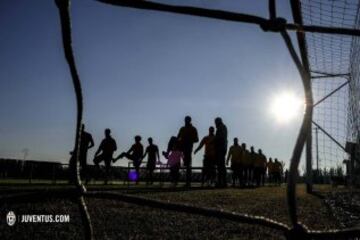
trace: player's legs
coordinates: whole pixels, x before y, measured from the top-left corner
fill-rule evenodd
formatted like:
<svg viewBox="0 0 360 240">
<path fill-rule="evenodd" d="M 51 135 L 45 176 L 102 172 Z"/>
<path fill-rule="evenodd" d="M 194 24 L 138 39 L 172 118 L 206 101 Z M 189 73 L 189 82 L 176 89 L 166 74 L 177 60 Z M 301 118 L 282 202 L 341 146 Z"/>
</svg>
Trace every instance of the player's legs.
<svg viewBox="0 0 360 240">
<path fill-rule="evenodd" d="M 217 159 L 218 177 L 218 186 L 222 187 L 226 187 L 227 184 L 226 179 L 226 172 L 225 161 L 225 157 L 226 151 L 222 151 L 224 150 L 217 152 Z"/>
<path fill-rule="evenodd" d="M 186 186 L 190 186 L 191 184 L 191 176 L 192 172 L 191 170 L 192 154 L 192 148 L 185 148 L 184 151 L 184 165 L 186 168 Z"/>
<path fill-rule="evenodd" d="M 204 156 L 203 163 L 201 178 L 201 186 L 204 186 L 204 184 L 207 173 L 206 170 L 207 172 L 207 161 L 206 156 Z"/>
<path fill-rule="evenodd" d="M 265 184 L 266 172 L 266 168 L 261 168 L 261 181 L 263 187 Z"/>
<path fill-rule="evenodd" d="M 174 185 L 175 186 L 176 186 L 178 181 L 179 175 L 179 166 L 172 166 L 170 169 L 170 173 L 172 181 Z"/>
<path fill-rule="evenodd" d="M 253 170 L 253 181 L 257 187 L 258 185 L 258 169 L 255 167 Z"/>
<path fill-rule="evenodd" d="M 95 182 L 98 178 L 100 174 L 101 176 L 100 165 L 100 164 L 103 160 L 104 162 L 104 156 L 105 155 L 101 154 L 99 155 L 95 157 L 94 157 L 93 161 L 95 165 L 95 177 L 94 175 Z"/>
<path fill-rule="evenodd" d="M 147 172 L 148 172 L 146 181 L 148 185 L 149 184 L 153 184 L 153 171 L 154 173 L 156 163 L 154 162 L 157 160 L 153 159 L 148 159 L 147 168 Z"/>
<path fill-rule="evenodd" d="M 105 184 L 107 184 L 109 179 L 111 178 L 111 166 L 112 156 L 111 158 L 109 157 L 108 157 L 104 159 L 105 161 Z"/>
<path fill-rule="evenodd" d="M 237 166 L 233 165 L 231 166 L 232 172 L 232 185 L 234 188 L 236 180 L 237 176 Z"/>
</svg>

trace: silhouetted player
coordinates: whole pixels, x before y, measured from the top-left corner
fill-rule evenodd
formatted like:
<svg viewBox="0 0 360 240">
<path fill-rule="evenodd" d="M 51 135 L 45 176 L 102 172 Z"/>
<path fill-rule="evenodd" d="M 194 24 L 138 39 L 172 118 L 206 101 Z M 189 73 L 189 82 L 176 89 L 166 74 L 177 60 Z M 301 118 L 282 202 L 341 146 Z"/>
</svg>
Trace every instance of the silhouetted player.
<svg viewBox="0 0 360 240">
<path fill-rule="evenodd" d="M 156 162 L 159 161 L 160 161 L 159 150 L 157 145 L 153 144 L 153 140 L 150 136 L 150 138 L 148 138 L 149 145 L 147 147 L 145 153 L 143 157 L 144 158 L 145 158 L 147 154 L 148 158 L 147 163 L 148 176 L 147 183 L 153 184 L 153 172 L 156 166 Z"/>
<path fill-rule="evenodd" d="M 139 169 L 143 158 L 144 150 L 143 146 L 141 143 L 141 136 L 138 136 L 138 135 L 134 137 L 135 141 L 135 142 L 127 152 L 123 152 L 117 157 L 112 161 L 115 162 L 119 159 L 125 157 L 132 161 L 135 168 L 136 174 L 136 183 L 140 182 L 139 181 L 140 176 L 139 173 Z"/>
<path fill-rule="evenodd" d="M 269 183 L 274 183 L 274 164 L 271 157 L 270 157 L 268 162 L 267 165 L 268 173 L 268 177 Z"/>
<path fill-rule="evenodd" d="M 191 186 L 191 177 L 192 171 L 191 173 L 192 159 L 193 145 L 194 143 L 199 141 L 197 129 L 191 124 L 191 117 L 186 115 L 185 120 L 185 124 L 180 130 L 178 134 L 178 140 L 180 144 L 181 148 L 180 148 L 182 151 L 184 155 L 184 165 L 186 168 L 186 186 L 189 187 Z"/>
<path fill-rule="evenodd" d="M 93 160 L 95 165 L 99 168 L 99 163 L 103 161 L 105 162 L 105 172 L 106 170 L 105 177 L 105 184 L 107 184 L 110 171 L 111 163 L 111 162 L 113 158 L 113 153 L 117 150 L 117 146 L 116 142 L 111 136 L 111 130 L 109 129 L 105 129 L 105 137 L 102 141 L 98 149 L 95 154 L 94 160 Z"/>
<path fill-rule="evenodd" d="M 243 174 L 244 184 L 248 186 L 249 184 L 250 186 L 250 174 L 251 158 L 250 153 L 246 148 L 246 144 L 244 143 L 242 143 L 242 147 L 243 153 L 242 152 L 243 166 Z"/>
<path fill-rule="evenodd" d="M 84 130 L 84 127 L 81 135 L 80 154 L 80 158 L 81 174 L 84 179 L 85 176 L 85 182 L 86 184 L 89 182 L 90 178 L 89 170 L 87 164 L 87 155 L 88 149 L 92 148 L 94 145 L 94 143 L 92 135 Z"/>
<path fill-rule="evenodd" d="M 256 159 L 254 165 L 254 175 L 257 187 L 261 185 L 264 186 L 265 181 L 266 167 L 267 163 L 266 158 L 267 157 L 263 154 L 261 149 L 259 149 L 257 154 L 256 155 Z"/>
<path fill-rule="evenodd" d="M 273 164 L 274 164 L 274 172 L 273 170 L 274 181 L 277 185 L 281 185 L 281 181 L 282 171 L 283 173 L 282 165 L 278 160 L 276 157 L 275 160 Z"/>
<path fill-rule="evenodd" d="M 238 138 L 234 138 L 234 143 L 230 148 L 228 153 L 226 165 L 230 164 L 229 163 L 230 158 L 231 160 L 231 168 L 233 172 L 232 176 L 233 184 L 231 185 L 235 186 L 236 180 L 237 179 L 239 180 L 239 184 L 243 186 L 242 179 L 243 181 L 242 176 L 239 175 L 242 174 L 242 149 L 240 145 L 238 143 Z"/>
<path fill-rule="evenodd" d="M 181 160 L 185 159 L 184 158 L 183 152 L 179 149 L 178 142 L 174 142 L 170 151 L 168 155 L 168 161 L 167 163 L 170 169 L 170 176 L 174 186 L 174 188 L 177 184 L 179 176 L 179 169 L 181 165 Z"/>
<path fill-rule="evenodd" d="M 198 147 L 195 149 L 194 154 L 196 154 L 204 145 L 205 147 L 202 174 L 202 185 L 203 187 L 205 180 L 209 184 L 210 184 L 214 181 L 215 175 L 215 133 L 214 135 L 215 130 L 214 127 L 210 127 L 208 136 L 205 136 L 201 141 Z"/>
<path fill-rule="evenodd" d="M 218 175 L 218 181 L 217 185 L 220 187 L 225 187 L 227 186 L 226 177 L 226 171 L 225 160 L 227 149 L 227 129 L 223 122 L 222 123 L 222 119 L 218 117 L 215 120 L 216 129 L 215 140 L 216 163 L 217 167 Z"/>
<path fill-rule="evenodd" d="M 254 183 L 255 178 L 254 177 L 254 167 L 257 156 L 257 153 L 255 151 L 253 146 L 251 146 L 250 149 L 250 162 L 249 160 L 250 165 L 248 166 L 249 176 L 249 185 L 253 185 Z"/>
<path fill-rule="evenodd" d="M 80 154 L 79 156 L 81 171 L 81 178 L 85 178 L 86 184 L 87 184 L 90 178 L 88 166 L 87 168 L 87 155 L 88 149 L 92 148 L 94 146 L 94 142 L 91 134 L 85 131 L 83 126 L 81 136 L 80 150 Z M 71 156 L 70 163 L 70 167 L 72 174 L 71 174 L 71 178 L 72 180 L 69 182 L 75 182 L 75 179 L 73 179 L 74 174 L 73 174 L 76 170 L 76 167 L 75 156 L 73 156 L 73 152 L 71 152 L 72 158 Z"/>
</svg>

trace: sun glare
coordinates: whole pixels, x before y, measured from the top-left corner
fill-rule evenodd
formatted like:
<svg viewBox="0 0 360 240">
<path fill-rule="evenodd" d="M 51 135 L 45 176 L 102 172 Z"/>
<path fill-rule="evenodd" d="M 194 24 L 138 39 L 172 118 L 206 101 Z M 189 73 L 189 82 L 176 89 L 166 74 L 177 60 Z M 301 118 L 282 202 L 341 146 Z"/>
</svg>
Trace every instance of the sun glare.
<svg viewBox="0 0 360 240">
<path fill-rule="evenodd" d="M 272 115 L 276 118 L 277 121 L 281 123 L 287 123 L 294 119 L 302 113 L 304 107 L 304 103 L 301 99 L 301 98 L 295 95 L 294 93 L 290 92 L 284 92 L 274 96 L 274 97 L 272 101 L 271 110 Z"/>
</svg>

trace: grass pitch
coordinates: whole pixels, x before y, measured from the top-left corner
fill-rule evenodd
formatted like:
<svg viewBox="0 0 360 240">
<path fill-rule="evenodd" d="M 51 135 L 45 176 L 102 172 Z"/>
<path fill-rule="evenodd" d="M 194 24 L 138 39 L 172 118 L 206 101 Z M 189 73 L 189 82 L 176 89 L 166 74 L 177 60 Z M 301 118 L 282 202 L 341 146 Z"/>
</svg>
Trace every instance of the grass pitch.
<svg viewBox="0 0 360 240">
<path fill-rule="evenodd" d="M 107 200 L 88 198 L 86 200 L 91 215 L 96 239 L 283 239 L 282 233 L 271 229 L 254 225 L 236 223 L 219 219 L 150 208 L 145 206 L 139 206 L 114 200 Z M 285 223 L 289 224 L 286 197 L 286 187 L 266 187 L 255 189 L 240 189 L 236 188 L 196 190 L 184 191 L 158 191 L 141 187 L 134 187 L 130 190 L 120 185 L 110 185 L 107 190 L 139 195 L 150 198 L 205 207 L 264 216 Z M 83 229 L 77 204 L 69 200 L 62 199 L 52 199 L 42 203 L 8 203 L 0 207 L 0 239 L 84 239 Z M 334 219 L 328 209 L 320 198 L 307 194 L 303 185 L 299 185 L 297 190 L 298 196 L 298 209 L 300 221 L 312 229 L 319 230 L 338 228 L 339 224 Z M 70 214 L 70 223 L 18 223 L 11 227 L 6 224 L 6 213 L 11 210 L 18 214 Z M 322 186 L 321 191 L 326 192 L 327 188 Z M 98 188 L 103 186 L 93 186 L 88 189 Z"/>
</svg>

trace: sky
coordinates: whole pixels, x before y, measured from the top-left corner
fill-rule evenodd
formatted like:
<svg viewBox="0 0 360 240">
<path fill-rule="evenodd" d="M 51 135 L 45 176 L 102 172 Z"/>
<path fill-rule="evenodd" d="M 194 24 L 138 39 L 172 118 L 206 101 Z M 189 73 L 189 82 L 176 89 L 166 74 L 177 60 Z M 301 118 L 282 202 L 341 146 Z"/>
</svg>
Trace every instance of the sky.
<svg viewBox="0 0 360 240">
<path fill-rule="evenodd" d="M 185 116 L 190 114 L 201 138 L 207 134 L 208 127 L 214 124 L 214 117 L 222 117 L 229 130 L 229 144 L 235 136 L 256 149 L 261 148 L 268 157 L 276 157 L 287 163 L 290 158 L 302 118 L 302 111 L 297 113 L 297 117 L 286 123 L 278 123 L 270 110 L 273 99 L 282 92 L 292 92 L 300 98 L 303 96 L 301 80 L 279 33 L 264 32 L 255 25 L 230 22 L 151 11 L 137 10 L 112 6 L 88 0 L 77 0 L 72 3 L 71 9 L 73 32 L 73 45 L 76 62 L 82 83 L 84 98 L 84 120 L 87 131 L 94 136 L 95 146 L 89 153 L 89 162 L 102 139 L 105 128 L 110 128 L 118 146 L 117 154 L 127 150 L 133 142 L 133 137 L 138 134 L 143 137 L 143 144 L 147 145 L 146 139 L 151 136 L 161 150 L 165 150 L 169 137 L 177 134 Z M 23 149 L 29 149 L 27 159 L 67 163 L 74 142 L 76 113 L 75 96 L 69 71 L 62 48 L 59 17 L 54 1 L 44 0 L 0 0 L 0 7 L 0 116 L 0 158 L 24 158 Z M 220 0 L 178 1 L 163 0 L 158 2 L 189 5 L 242 12 L 267 17 L 267 1 L 259 0 Z M 280 0 L 278 4 L 278 15 L 292 21 L 291 11 L 288 1 Z M 202 154 L 198 153 L 194 158 L 193 166 L 202 165 Z M 115 165 L 127 165 L 127 161 L 122 160 Z"/>
</svg>

